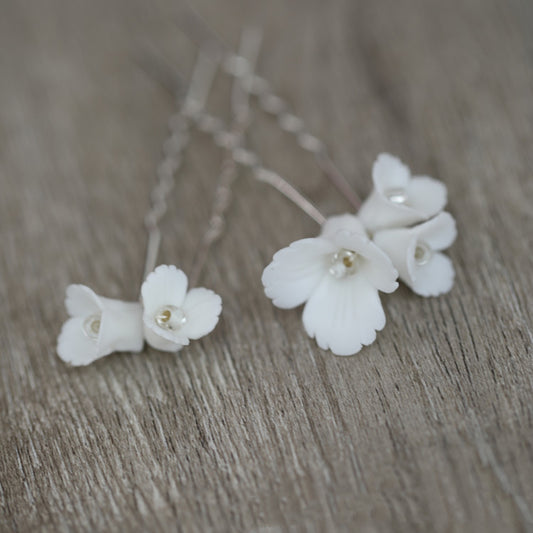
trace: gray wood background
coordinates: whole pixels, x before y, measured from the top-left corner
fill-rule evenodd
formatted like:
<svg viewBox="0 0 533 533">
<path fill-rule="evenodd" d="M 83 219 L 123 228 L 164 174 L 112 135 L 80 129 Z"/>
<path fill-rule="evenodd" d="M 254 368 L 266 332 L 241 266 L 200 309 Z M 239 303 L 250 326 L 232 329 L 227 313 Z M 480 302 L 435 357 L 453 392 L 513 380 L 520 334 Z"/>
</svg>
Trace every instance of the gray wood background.
<svg viewBox="0 0 533 533">
<path fill-rule="evenodd" d="M 266 32 L 259 69 L 328 145 L 336 161 L 362 195 L 370 190 L 370 169 L 377 152 L 397 153 L 417 171 L 436 176 L 449 186 L 449 208 L 459 222 L 459 239 L 450 252 L 457 269 L 456 287 L 446 298 L 419 299 L 404 288 L 383 299 L 389 323 L 374 345 L 352 358 L 338 358 L 317 348 L 304 334 L 299 311 L 277 311 L 263 295 L 259 277 L 274 251 L 296 239 L 316 234 L 316 225 L 272 191 L 242 174 L 224 238 L 214 249 L 202 282 L 223 295 L 224 314 L 214 333 L 176 356 L 147 349 L 141 354 L 115 354 L 87 368 L 68 368 L 55 355 L 55 339 L 65 317 L 64 288 L 71 282 L 85 283 L 106 296 L 135 299 L 142 271 L 145 241 L 142 220 L 173 101 L 167 90 L 138 66 L 146 46 L 188 73 L 195 49 L 176 28 L 180 2 L 129 0 L 2 0 L 0 7 L 0 523 L 2 531 L 124 531 L 247 532 L 316 531 L 493 532 L 533 530 L 533 363 L 532 359 L 533 225 L 533 5 L 530 1 L 462 0 L 199 1 L 193 4 L 215 30 L 234 47 L 244 23 L 259 22 Z M 222 154 L 198 133 L 172 196 L 160 259 L 187 269 L 208 214 L 208 201 Z M 326 214 L 345 212 L 349 206 L 324 181 L 309 156 L 297 149 L 291 137 L 277 133 L 271 120 L 258 112 L 248 141 L 270 166 L 290 177 Z M 209 109 L 227 113 L 228 81 L 220 79 Z"/>
</svg>

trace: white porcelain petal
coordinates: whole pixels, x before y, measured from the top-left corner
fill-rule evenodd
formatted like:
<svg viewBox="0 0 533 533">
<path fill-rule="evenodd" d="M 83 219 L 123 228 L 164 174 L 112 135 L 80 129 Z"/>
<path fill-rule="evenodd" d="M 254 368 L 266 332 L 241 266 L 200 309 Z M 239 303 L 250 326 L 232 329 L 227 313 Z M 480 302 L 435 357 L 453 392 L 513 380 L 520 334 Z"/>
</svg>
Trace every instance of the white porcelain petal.
<svg viewBox="0 0 533 533">
<path fill-rule="evenodd" d="M 399 272 L 401 280 L 405 282 L 413 291 L 422 296 L 435 296 L 449 291 L 453 287 L 454 273 L 453 265 L 450 260 L 438 252 L 451 244 L 456 236 L 456 228 L 454 219 L 447 213 L 441 213 L 432 219 L 424 223 L 411 228 L 383 230 L 378 232 L 374 235 L 374 241 L 390 258 L 392 262 Z M 426 257 L 424 261 L 417 261 L 416 256 L 418 248 L 426 251 Z"/>
<path fill-rule="evenodd" d="M 453 265 L 450 259 L 445 255 L 441 253 L 435 253 L 429 262 L 425 265 L 417 269 L 414 279 L 410 280 L 409 284 L 411 288 L 415 293 L 425 297 L 438 296 L 450 291 L 454 283 L 455 273 Z"/>
<path fill-rule="evenodd" d="M 383 292 L 391 293 L 397 289 L 398 285 L 397 281 L 398 273 L 388 256 L 379 248 L 364 234 L 353 233 L 343 230 L 339 230 L 332 239 L 336 245 L 336 249 L 344 249 L 356 252 L 365 259 L 359 263 L 357 275 L 363 275 L 367 280 L 375 288 Z"/>
<path fill-rule="evenodd" d="M 144 342 L 142 314 L 143 311 L 142 306 L 139 302 L 127 302 L 100 297 L 104 307 L 103 308 L 98 341 L 99 351 L 110 353 L 116 351 L 125 351 L 138 352 L 142 350 Z"/>
<path fill-rule="evenodd" d="M 308 335 L 315 338 L 319 346 L 323 349 L 330 349 L 335 355 L 346 356 L 355 354 L 365 345 L 371 344 L 376 339 L 376 331 L 381 330 L 385 326 L 386 320 L 377 290 L 362 276 L 354 276 L 340 280 L 326 275 L 311 296 L 305 306 L 303 314 L 303 323 Z"/>
<path fill-rule="evenodd" d="M 222 308 L 222 301 L 219 295 L 211 290 L 204 288 L 194 288 L 188 292 L 182 308 L 187 320 L 181 331 L 186 336 L 191 339 L 197 339 L 210 333 L 217 325 Z"/>
<path fill-rule="evenodd" d="M 446 204 L 447 194 L 445 185 L 440 181 L 424 176 L 411 178 L 409 169 L 398 159 L 387 154 L 381 154 L 377 159 L 373 170 L 374 190 L 363 204 L 357 215 L 367 230 L 372 233 L 384 229 L 409 226 L 416 223 L 421 222 L 437 214 Z"/>
<path fill-rule="evenodd" d="M 440 213 L 432 219 L 422 224 L 418 228 L 418 233 L 419 237 L 429 244 L 433 249 L 438 251 L 446 249 L 452 245 L 457 236 L 456 223 L 452 215 L 447 212 Z"/>
<path fill-rule="evenodd" d="M 173 352 L 179 350 L 181 347 L 190 343 L 188 336 L 184 333 L 183 328 L 172 330 L 159 326 L 156 322 L 156 313 L 152 314 L 147 313 L 146 309 L 143 315 L 144 329 L 144 336 L 149 345 L 157 349 L 164 351 L 169 351 Z"/>
<path fill-rule="evenodd" d="M 87 316 L 101 311 L 102 307 L 100 300 L 100 298 L 93 290 L 86 286 L 78 284 L 73 284 L 68 286 L 66 290 L 65 306 L 69 316 Z"/>
<path fill-rule="evenodd" d="M 175 335 L 168 335 L 167 332 L 160 331 L 161 328 L 158 328 L 155 324 L 147 325 L 145 322 L 144 329 L 144 336 L 147 343 L 152 347 L 158 350 L 169 352 L 177 352 L 185 345 L 189 345 L 189 341 L 186 337 L 180 338 Z M 181 342 L 176 342 L 176 339 L 183 341 Z"/>
<path fill-rule="evenodd" d="M 413 273 L 414 263 L 412 264 L 407 260 L 411 257 L 414 259 L 417 237 L 413 230 L 407 229 L 392 229 L 379 231 L 374 236 L 374 242 L 390 259 L 393 265 L 398 271 L 400 279 L 404 281 L 411 279 Z"/>
<path fill-rule="evenodd" d="M 63 325 L 60 333 L 58 337 L 57 348 L 58 356 L 65 362 L 74 366 L 84 366 L 107 354 L 99 352 L 97 340 L 89 337 L 84 333 L 83 326 L 85 317 L 76 316 L 66 321 Z"/>
<path fill-rule="evenodd" d="M 372 233 L 385 228 L 392 228 L 402 226 L 407 226 L 422 221 L 426 218 L 424 214 L 406 205 L 396 204 L 392 202 L 375 190 L 374 190 L 361 207 L 357 215 L 367 230 Z"/>
<path fill-rule="evenodd" d="M 441 181 L 425 176 L 421 176 L 412 178 L 407 188 L 407 200 L 406 205 L 412 208 L 423 215 L 425 220 L 437 214 L 444 208 L 447 202 L 447 188 Z"/>
<path fill-rule="evenodd" d="M 58 338 L 57 351 L 60 358 L 64 361 L 75 366 L 88 365 L 97 359 L 105 356 L 115 351 L 129 351 L 136 352 L 141 351 L 144 343 L 142 321 L 142 308 L 140 303 L 114 300 L 98 296 L 90 288 L 80 285 L 72 285 L 67 288 L 66 304 L 68 312 L 75 315 L 64 324 Z M 98 321 L 98 328 L 96 334 L 91 337 L 87 332 L 88 326 L 87 321 Z"/>
<path fill-rule="evenodd" d="M 355 215 L 349 214 L 340 215 L 329 217 L 323 225 L 321 229 L 321 236 L 325 238 L 332 238 L 336 235 L 338 231 L 346 231 L 366 236 L 366 231 L 362 223 Z"/>
<path fill-rule="evenodd" d="M 286 309 L 297 307 L 306 301 L 327 271 L 330 256 L 338 250 L 335 243 L 327 239 L 319 237 L 299 240 L 294 242 L 289 246 L 278 251 L 274 256 L 272 261 L 265 269 L 262 276 L 266 296 L 273 300 L 275 306 Z"/>
<path fill-rule="evenodd" d="M 409 182 L 411 174 L 410 170 L 399 158 L 387 153 L 380 153 L 377 157 L 373 165 L 372 176 L 375 189 L 381 194 L 385 194 L 388 190 L 405 188 Z"/>
<path fill-rule="evenodd" d="M 183 303 L 187 289 L 188 280 L 184 272 L 173 265 L 159 265 L 153 272 L 148 275 L 141 288 L 142 298 L 145 314 L 154 315 L 162 306 L 169 305 L 180 307 Z"/>
</svg>

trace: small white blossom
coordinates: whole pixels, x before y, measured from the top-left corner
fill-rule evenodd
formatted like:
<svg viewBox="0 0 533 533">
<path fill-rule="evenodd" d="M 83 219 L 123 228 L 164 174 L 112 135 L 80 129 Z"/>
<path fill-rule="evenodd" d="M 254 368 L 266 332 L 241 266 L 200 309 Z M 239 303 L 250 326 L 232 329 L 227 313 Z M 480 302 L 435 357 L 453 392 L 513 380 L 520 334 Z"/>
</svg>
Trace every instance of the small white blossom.
<svg viewBox="0 0 533 533">
<path fill-rule="evenodd" d="M 62 360 L 74 366 L 88 365 L 97 359 L 105 356 L 115 351 L 126 351 L 137 352 L 141 351 L 144 343 L 142 327 L 142 309 L 140 303 L 120 301 L 101 297 L 88 287 L 81 285 L 69 285 L 66 291 L 65 305 L 70 318 L 64 324 L 58 338 L 57 353 Z"/>
<path fill-rule="evenodd" d="M 401 279 L 416 293 L 422 296 L 436 296 L 450 291 L 453 285 L 455 275 L 453 265 L 449 258 L 440 252 L 448 247 L 454 242 L 457 233 L 455 221 L 449 213 L 443 212 L 432 219 L 411 228 L 392 229 L 379 231 L 374 236 L 374 241 L 391 259 L 394 265 L 398 269 Z"/>
<path fill-rule="evenodd" d="M 185 273 L 174 266 L 168 265 L 160 265 L 152 273 L 148 275 L 141 288 L 144 309 L 143 316 L 145 340 L 153 347 L 160 350 L 174 352 L 189 344 L 189 339 L 197 339 L 206 335 L 214 329 L 218 321 L 222 309 L 221 298 L 212 291 L 204 288 L 195 288 L 187 292 L 188 279 Z"/>
<path fill-rule="evenodd" d="M 330 349 L 334 354 L 345 356 L 356 354 L 364 345 L 370 345 L 376 338 L 376 331 L 384 328 L 386 319 L 377 290 L 392 293 L 398 286 L 396 279 L 398 274 L 388 257 L 370 240 L 358 219 L 352 215 L 343 215 L 327 219 L 319 237 L 298 240 L 275 254 L 271 263 L 265 268 L 262 278 L 266 294 L 277 307 L 286 309 L 293 308 L 305 303 L 303 314 L 303 324 L 309 336 L 315 338 L 321 349 Z"/>
<path fill-rule="evenodd" d="M 374 190 L 364 203 L 358 213 L 358 217 L 368 231 L 372 233 L 381 229 L 407 226 L 424 221 L 434 216 L 442 210 L 446 204 L 447 198 L 447 191 L 445 186 L 442 182 L 426 176 L 416 176 L 412 177 L 409 168 L 397 158 L 389 154 L 382 153 L 377 158 L 373 166 L 372 174 L 374 186 Z"/>
</svg>

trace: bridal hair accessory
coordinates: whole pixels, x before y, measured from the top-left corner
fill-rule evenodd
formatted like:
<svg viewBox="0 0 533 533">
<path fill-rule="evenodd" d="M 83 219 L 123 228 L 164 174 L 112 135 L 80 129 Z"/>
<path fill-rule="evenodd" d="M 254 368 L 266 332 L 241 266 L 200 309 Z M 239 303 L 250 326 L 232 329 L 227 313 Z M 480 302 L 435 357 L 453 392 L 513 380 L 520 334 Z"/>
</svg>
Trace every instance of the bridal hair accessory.
<svg viewBox="0 0 533 533">
<path fill-rule="evenodd" d="M 346 214 L 327 218 L 285 179 L 275 172 L 262 166 L 257 155 L 244 147 L 221 119 L 199 108 L 188 115 L 197 128 L 211 135 L 216 144 L 227 149 L 235 162 L 251 169 L 255 178 L 274 187 L 287 197 L 321 226 L 321 232 L 317 237 L 298 240 L 277 252 L 263 273 L 262 280 L 266 294 L 278 308 L 289 309 L 304 305 L 302 319 L 307 334 L 316 340 L 320 347 L 342 356 L 353 355 L 376 340 L 376 333 L 384 328 L 386 319 L 378 292 L 393 293 L 398 286 L 397 277 L 420 296 L 435 296 L 448 292 L 453 286 L 454 270 L 451 261 L 442 252 L 452 244 L 456 236 L 455 222 L 451 215 L 442 211 L 447 201 L 446 186 L 439 181 L 425 176 L 412 176 L 407 166 L 390 154 L 379 154 L 372 171 L 374 190 L 363 204 L 331 159 L 324 144 L 305 129 L 303 120 L 289 111 L 286 103 L 274 93 L 265 79 L 255 74 L 246 58 L 229 52 L 203 24 L 201 28 L 215 61 L 219 61 L 225 71 L 239 81 L 244 91 L 258 97 L 259 107 L 277 117 L 279 127 L 295 136 L 300 146 L 313 154 L 324 173 L 356 209 L 356 214 Z M 195 18 L 196 28 L 203 23 Z M 184 29 L 190 34 L 193 24 Z"/>
<path fill-rule="evenodd" d="M 374 165 L 373 174 L 375 189 L 361 208 L 365 216 L 348 214 L 329 218 L 322 224 L 321 234 L 315 238 L 298 240 L 275 254 L 272 261 L 264 270 L 262 280 L 266 294 L 278 308 L 289 309 L 305 304 L 302 319 L 307 335 L 315 338 L 319 346 L 341 356 L 354 355 L 364 346 L 374 342 L 377 332 L 384 328 L 386 320 L 378 292 L 392 293 L 397 289 L 397 276 L 420 296 L 435 296 L 448 292 L 453 287 L 454 271 L 452 262 L 441 252 L 452 244 L 456 236 L 455 222 L 451 214 L 436 211 L 445 207 L 446 191 L 443 184 L 429 178 L 413 178 L 410 182 L 407 167 L 398 159 L 388 154 L 381 154 Z M 373 233 L 373 229 L 382 225 L 385 220 L 389 228 Z M 425 222 L 407 228 L 409 223 L 421 222 Z M 391 189 L 384 188 L 383 184 L 391 185 Z M 374 211 L 372 203 L 378 204 Z"/>
<path fill-rule="evenodd" d="M 86 365 L 115 351 L 139 352 L 143 349 L 144 341 L 156 349 L 174 352 L 189 344 L 191 339 L 198 339 L 210 333 L 216 326 L 222 309 L 221 298 L 211 290 L 199 287 L 188 290 L 189 280 L 183 271 L 172 265 L 161 265 L 155 268 L 161 237 L 158 224 L 167 209 L 166 198 L 174 186 L 174 175 L 181 166 L 183 153 L 189 141 L 190 117 L 200 112 L 205 105 L 217 66 L 204 51 L 200 51 L 187 94 L 179 112 L 169 120 L 170 135 L 164 144 L 163 152 L 164 156 L 157 170 L 158 181 L 151 194 L 152 205 L 145 218 L 148 239 L 145 269 L 140 302 L 127 302 L 100 297 L 89 286 L 71 285 L 67 287 L 65 304 L 69 318 L 64 324 L 58 338 L 57 353 L 62 360 L 74 366 Z M 190 284 L 195 285 L 205 264 L 209 248 L 222 233 L 223 215 L 229 204 L 230 187 L 234 177 L 234 170 L 227 163 L 222 169 L 217 184 L 210 220 L 193 265 Z M 248 94 L 235 82 L 233 102 L 235 119 L 233 135 L 242 137 L 248 123 L 247 110 Z M 241 52 L 251 65 L 259 51 L 259 42 L 255 34 L 244 36 Z"/>
<path fill-rule="evenodd" d="M 142 350 L 144 342 L 141 324 L 142 318 L 142 307 L 140 303 L 134 302 L 126 302 L 106 298 L 99 296 L 91 289 L 83 285 L 69 285 L 66 290 L 65 307 L 70 318 L 64 323 L 60 334 L 58 338 L 57 353 L 62 360 L 73 365 L 86 365 L 115 351 L 125 351 L 138 352 Z"/>
<path fill-rule="evenodd" d="M 164 351 L 176 351 L 193 339 L 206 335 L 216 326 L 221 309 L 221 298 L 213 292 L 206 289 L 193 289 L 187 293 L 187 277 L 184 272 L 173 266 L 162 265 L 155 268 L 162 233 L 157 225 L 167 209 L 166 198 L 174 186 L 174 176 L 182 163 L 182 154 L 188 143 L 189 137 L 188 121 L 182 112 L 193 104 L 200 107 L 209 90 L 211 65 L 200 52 L 188 93 L 179 112 L 169 120 L 170 135 L 164 145 L 163 158 L 157 169 L 157 182 L 151 194 L 152 205 L 144 219 L 148 235 L 145 269 L 140 302 L 126 302 L 99 297 L 89 288 L 82 285 L 71 285 L 67 287 L 65 305 L 70 318 L 65 322 L 58 338 L 57 353 L 62 360 L 74 366 L 87 365 L 115 351 L 140 352 L 143 348 L 145 338 L 151 346 Z"/>
<path fill-rule="evenodd" d="M 144 312 L 143 316 L 145 339 L 152 347 L 165 351 L 175 351 L 188 344 L 190 339 L 197 339 L 210 333 L 216 326 L 221 309 L 221 298 L 206 288 L 195 288 L 187 292 L 187 277 L 182 271 L 173 266 L 161 265 L 148 275 L 141 289 Z M 229 206 L 231 197 L 231 188 L 237 176 L 237 169 L 231 153 L 226 155 L 218 175 L 210 219 L 196 255 L 192 269 L 191 278 L 193 284 L 197 281 L 211 246 L 222 234 L 224 223 L 223 214 Z M 179 114 L 171 119 L 171 130 L 175 122 L 189 126 L 190 121 L 203 111 L 216 71 L 217 63 L 212 61 L 204 51 L 200 51 L 200 57 L 184 104 Z M 232 113 L 233 117 L 232 132 L 236 143 L 242 142 L 248 123 L 248 97 L 238 82 L 232 86 Z M 259 53 L 261 34 L 245 28 L 241 40 L 241 53 L 251 64 L 255 63 Z"/>
<path fill-rule="evenodd" d="M 266 294 L 278 308 L 289 309 L 305 304 L 302 318 L 305 329 L 309 336 L 315 338 L 321 349 L 329 349 L 337 355 L 352 355 L 375 340 L 377 330 L 381 330 L 385 324 L 385 316 L 377 291 L 392 293 L 398 286 L 396 279 L 398 274 L 387 255 L 370 240 L 358 218 L 348 214 L 327 219 L 318 237 L 298 240 L 275 254 L 272 262 L 263 272 L 262 280 Z"/>
<path fill-rule="evenodd" d="M 386 321 L 378 291 L 389 293 L 396 291 L 398 277 L 417 294 L 423 296 L 438 296 L 451 290 L 455 275 L 452 261 L 441 252 L 451 246 L 457 235 L 455 221 L 450 214 L 442 211 L 446 203 L 446 187 L 440 182 L 428 177 L 411 177 L 407 167 L 397 158 L 388 154 L 379 155 L 373 167 L 374 190 L 357 215 L 348 214 L 327 218 L 279 174 L 260 165 L 258 157 L 252 152 L 240 148 L 233 151 L 233 157 L 239 163 L 252 169 L 256 178 L 273 186 L 287 197 L 322 227 L 321 234 L 315 238 L 299 240 L 276 253 L 271 264 L 266 267 L 262 277 L 265 293 L 278 308 L 289 309 L 305 304 L 303 315 L 304 328 L 310 337 L 314 337 L 321 348 L 330 350 L 337 355 L 354 355 L 364 346 L 374 342 L 377 332 L 384 328 Z M 388 227 L 375 232 L 374 228 Z M 371 208 L 373 203 L 377 205 L 375 211 Z M 210 132 L 217 138 L 216 132 Z"/>
<path fill-rule="evenodd" d="M 186 274 L 181 270 L 172 265 L 161 265 L 148 275 L 141 288 L 143 311 L 144 336 L 149 345 L 161 351 L 175 352 L 188 345 L 191 339 L 198 339 L 210 333 L 216 326 L 222 307 L 221 298 L 211 290 L 203 288 L 193 288 L 187 292 L 188 282 Z"/>
</svg>

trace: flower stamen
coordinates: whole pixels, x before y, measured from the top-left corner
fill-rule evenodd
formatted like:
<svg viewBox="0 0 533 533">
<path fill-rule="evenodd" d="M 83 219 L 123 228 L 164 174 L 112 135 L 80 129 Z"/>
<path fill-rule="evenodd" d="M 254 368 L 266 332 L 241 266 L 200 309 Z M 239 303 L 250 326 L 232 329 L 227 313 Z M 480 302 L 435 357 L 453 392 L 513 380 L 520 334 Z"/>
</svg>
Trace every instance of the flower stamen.
<svg viewBox="0 0 533 533">
<path fill-rule="evenodd" d="M 340 279 L 348 275 L 352 275 L 356 272 L 361 256 L 352 250 L 342 249 L 331 257 L 331 265 L 329 269 L 329 273 L 336 278 Z"/>
<path fill-rule="evenodd" d="M 183 311 L 180 308 L 170 305 L 162 307 L 158 310 L 155 316 L 155 321 L 158 326 L 164 329 L 172 330 L 176 330 L 183 326 L 187 322 L 187 318 Z"/>
<path fill-rule="evenodd" d="M 92 339 L 97 339 L 99 334 L 101 323 L 101 314 L 94 314 L 89 316 L 84 320 L 83 325 L 83 330 L 86 336 Z"/>
<path fill-rule="evenodd" d="M 431 247 L 424 241 L 418 241 L 416 246 L 414 255 L 416 263 L 421 266 L 427 264 L 433 256 L 433 251 Z"/>
</svg>

